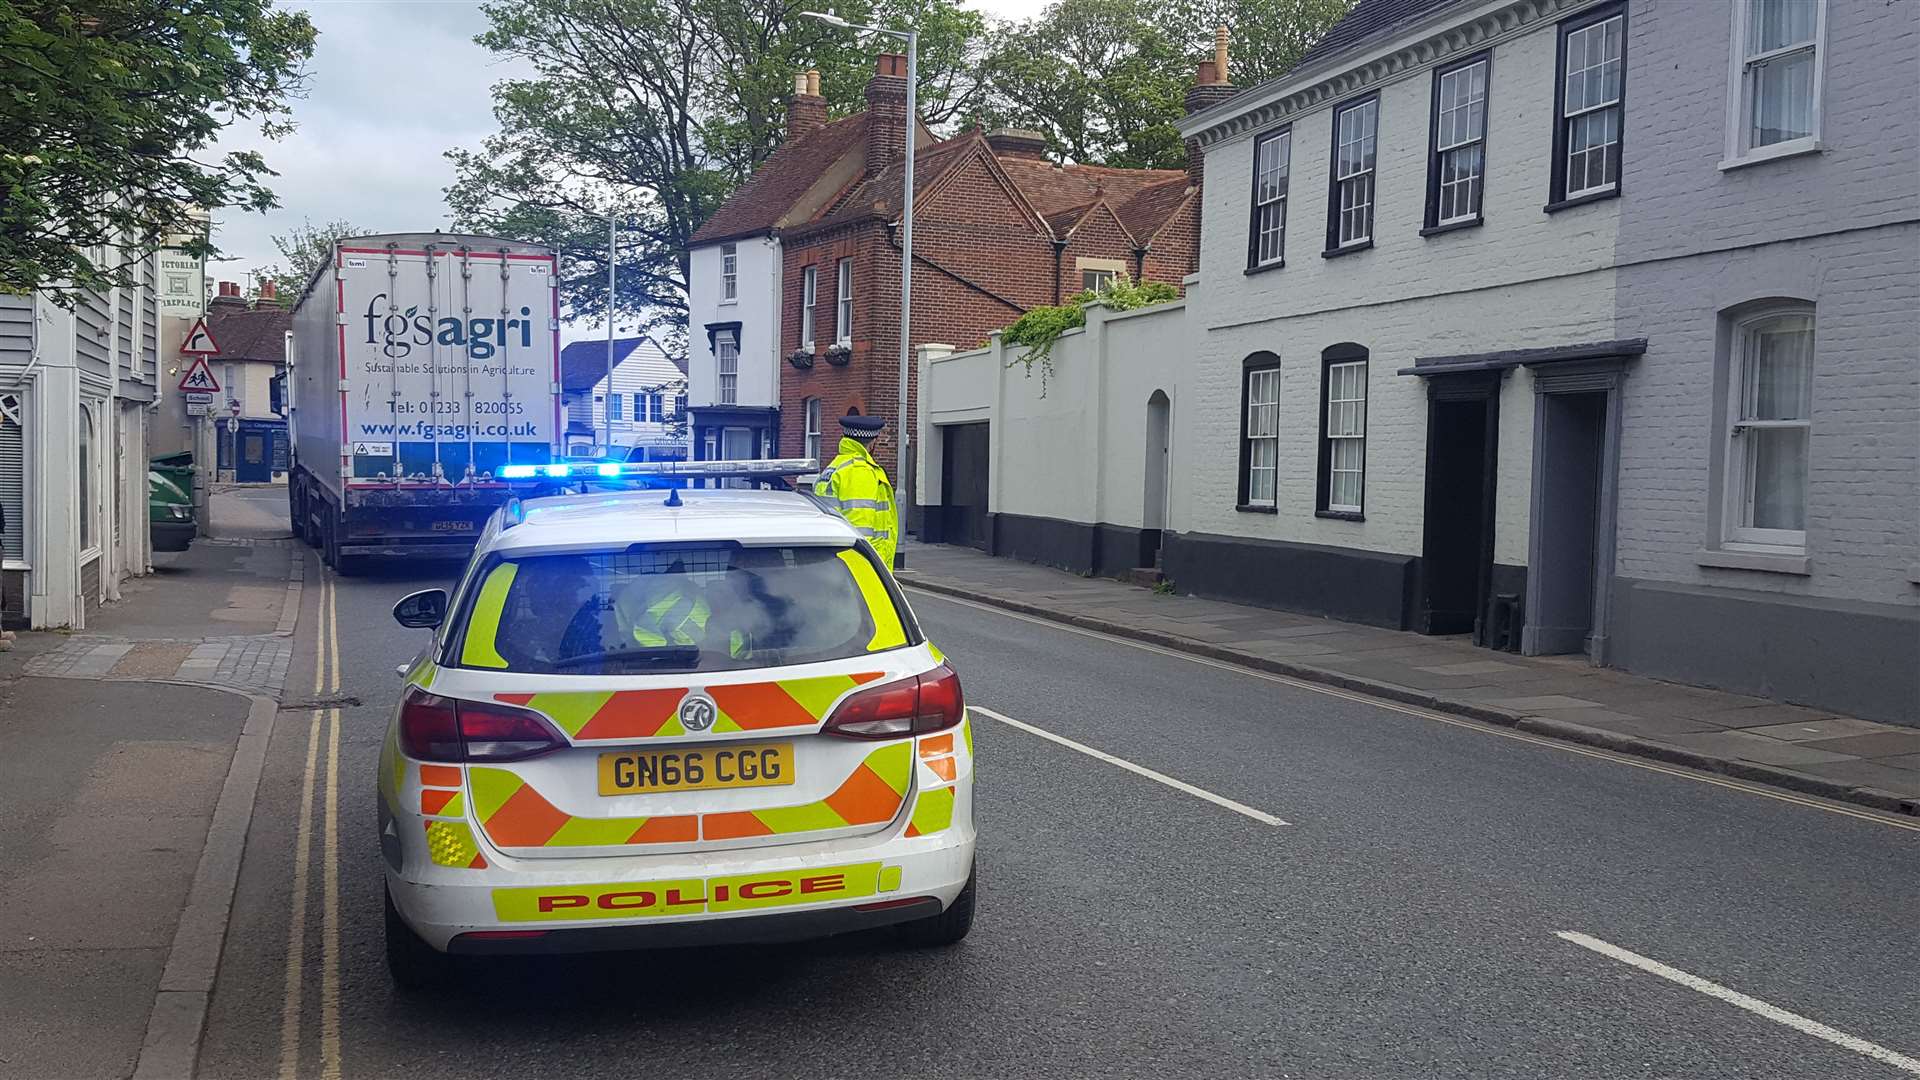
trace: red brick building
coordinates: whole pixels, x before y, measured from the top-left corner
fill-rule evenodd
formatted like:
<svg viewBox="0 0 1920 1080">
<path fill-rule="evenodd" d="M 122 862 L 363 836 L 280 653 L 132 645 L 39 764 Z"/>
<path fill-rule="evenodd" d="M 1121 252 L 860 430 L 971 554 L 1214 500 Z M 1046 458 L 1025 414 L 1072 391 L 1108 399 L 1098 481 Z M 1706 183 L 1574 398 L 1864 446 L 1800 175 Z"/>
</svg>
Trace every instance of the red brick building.
<svg viewBox="0 0 1920 1080">
<path fill-rule="evenodd" d="M 885 463 L 894 460 L 899 365 L 900 235 L 906 107 L 905 57 L 884 53 L 866 92 L 866 111 L 827 125 L 823 100 L 797 93 L 790 104 L 788 141 L 716 216 L 716 220 L 778 221 L 779 455 L 830 455 L 838 437 L 837 417 L 856 411 L 890 421 L 874 453 Z M 1055 304 L 1115 274 L 1179 286 L 1197 266 L 1199 221 L 1198 166 L 1188 171 L 1122 169 L 1050 162 L 1040 135 L 1022 131 L 968 132 L 937 141 L 923 131 L 916 153 L 912 345 L 935 341 L 970 349 L 1035 306 Z M 831 139 L 841 150 L 830 167 L 820 167 L 808 146 Z M 1225 91 L 1207 63 L 1196 90 Z M 821 199 L 820 180 L 837 173 L 839 188 Z M 801 162 L 814 162 L 805 177 L 783 175 Z M 910 381 L 909 410 L 917 407 Z"/>
</svg>

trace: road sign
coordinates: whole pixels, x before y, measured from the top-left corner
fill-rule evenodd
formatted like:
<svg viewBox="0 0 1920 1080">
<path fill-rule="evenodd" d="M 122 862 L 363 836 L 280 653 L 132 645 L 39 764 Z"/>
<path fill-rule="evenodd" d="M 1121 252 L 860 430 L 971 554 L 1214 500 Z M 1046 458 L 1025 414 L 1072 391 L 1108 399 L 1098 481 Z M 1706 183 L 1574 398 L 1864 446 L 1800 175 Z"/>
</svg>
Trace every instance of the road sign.
<svg viewBox="0 0 1920 1080">
<path fill-rule="evenodd" d="M 220 351 L 208 327 L 204 318 L 196 318 L 180 351 L 182 355 L 205 356 L 216 355 Z"/>
<path fill-rule="evenodd" d="M 213 374 L 204 356 L 198 354 L 180 381 L 178 388 L 183 392 L 203 392 L 209 394 L 217 394 L 221 389 L 218 381 Z"/>
<path fill-rule="evenodd" d="M 187 414 L 191 416 L 201 416 L 208 415 L 214 396 L 211 392 L 185 392 L 184 397 Z"/>
</svg>

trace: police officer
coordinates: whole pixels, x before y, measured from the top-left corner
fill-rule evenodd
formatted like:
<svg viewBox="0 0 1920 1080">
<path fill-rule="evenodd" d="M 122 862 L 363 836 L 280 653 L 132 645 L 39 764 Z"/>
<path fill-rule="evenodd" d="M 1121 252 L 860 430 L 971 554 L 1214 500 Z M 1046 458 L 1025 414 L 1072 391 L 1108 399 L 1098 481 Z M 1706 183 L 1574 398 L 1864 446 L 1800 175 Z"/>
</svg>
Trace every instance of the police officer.
<svg viewBox="0 0 1920 1080">
<path fill-rule="evenodd" d="M 833 503 L 841 514 L 873 547 L 886 566 L 893 568 L 897 544 L 895 494 L 886 474 L 868 449 L 886 423 L 882 418 L 851 415 L 841 418 L 843 433 L 834 460 L 817 478 L 815 492 Z"/>
</svg>

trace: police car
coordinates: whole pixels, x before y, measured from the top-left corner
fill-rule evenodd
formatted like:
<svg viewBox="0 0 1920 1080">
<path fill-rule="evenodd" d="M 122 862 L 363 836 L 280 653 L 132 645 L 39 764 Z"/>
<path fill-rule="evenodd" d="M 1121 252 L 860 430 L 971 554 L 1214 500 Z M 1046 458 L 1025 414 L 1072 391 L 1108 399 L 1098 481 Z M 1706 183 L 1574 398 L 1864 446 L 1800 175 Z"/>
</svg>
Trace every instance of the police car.
<svg viewBox="0 0 1920 1080">
<path fill-rule="evenodd" d="M 378 777 L 380 842 L 385 863 L 388 967 L 401 986 L 431 985 L 445 975 L 448 955 L 573 952 L 727 942 L 769 942 L 891 925 L 910 942 L 938 947 L 964 938 L 974 916 L 973 740 L 956 671 L 922 632 L 892 576 L 854 529 L 807 494 L 774 490 L 597 490 L 510 503 L 490 519 L 456 588 L 407 595 L 393 611 L 403 625 L 433 629 L 432 642 L 405 671 L 406 684 L 385 740 Z M 812 461 L 558 466 L 598 482 L 654 473 L 769 479 L 811 471 Z"/>
</svg>

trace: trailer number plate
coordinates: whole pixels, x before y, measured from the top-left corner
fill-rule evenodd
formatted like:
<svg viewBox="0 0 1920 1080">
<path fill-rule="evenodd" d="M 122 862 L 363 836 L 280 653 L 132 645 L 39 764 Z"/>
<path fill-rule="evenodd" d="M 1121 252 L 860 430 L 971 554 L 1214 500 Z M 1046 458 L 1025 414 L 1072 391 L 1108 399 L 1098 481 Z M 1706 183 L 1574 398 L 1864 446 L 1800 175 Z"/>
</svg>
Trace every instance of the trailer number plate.
<svg viewBox="0 0 1920 1080">
<path fill-rule="evenodd" d="M 473 522 L 469 520 L 438 520 L 431 523 L 431 531 L 438 532 L 473 532 L 475 527 Z"/>
</svg>

